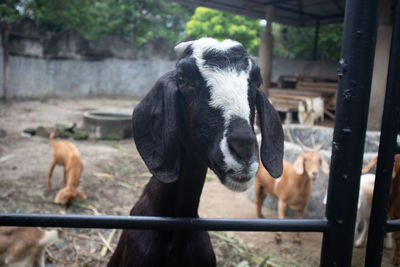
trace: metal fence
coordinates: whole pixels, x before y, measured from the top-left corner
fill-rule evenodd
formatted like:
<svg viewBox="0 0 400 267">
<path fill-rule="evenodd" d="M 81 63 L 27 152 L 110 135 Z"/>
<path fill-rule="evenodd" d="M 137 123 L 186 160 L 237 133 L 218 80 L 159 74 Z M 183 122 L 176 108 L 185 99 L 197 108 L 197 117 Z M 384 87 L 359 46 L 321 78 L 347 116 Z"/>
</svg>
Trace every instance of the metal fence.
<svg viewBox="0 0 400 267">
<path fill-rule="evenodd" d="M 61 215 L 41 214 L 0 214 L 0 225 L 88 228 L 149 229 L 168 230 L 260 231 L 282 231 L 323 232 L 320 266 L 351 266 L 355 224 L 367 119 L 378 22 L 379 0 L 347 0 L 346 4 L 342 48 L 342 56 L 338 67 L 339 85 L 337 100 L 336 119 L 332 144 L 332 153 L 326 211 L 326 218 L 322 219 L 217 219 L 122 216 Z M 400 152 L 400 146 L 396 141 L 400 109 L 400 1 L 397 0 L 392 39 L 388 77 L 376 175 L 376 181 L 372 209 L 365 266 L 380 266 L 382 257 L 383 239 L 386 232 L 400 231 L 400 220 L 386 220 L 394 154 Z"/>
</svg>

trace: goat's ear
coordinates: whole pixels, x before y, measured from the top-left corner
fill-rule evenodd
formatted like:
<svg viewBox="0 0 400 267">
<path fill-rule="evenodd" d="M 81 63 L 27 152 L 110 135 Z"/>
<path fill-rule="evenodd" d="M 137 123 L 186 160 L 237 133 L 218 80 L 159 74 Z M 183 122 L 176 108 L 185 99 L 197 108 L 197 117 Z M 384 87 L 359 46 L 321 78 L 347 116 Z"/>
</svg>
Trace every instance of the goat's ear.
<svg viewBox="0 0 400 267">
<path fill-rule="evenodd" d="M 179 59 L 183 58 L 185 55 L 185 50 L 195 41 L 189 41 L 185 42 L 182 42 L 175 46 L 174 50 L 178 58 Z"/>
<path fill-rule="evenodd" d="M 323 157 L 321 156 L 322 167 L 321 169 L 323 173 L 328 174 L 329 174 L 329 165 Z"/>
<path fill-rule="evenodd" d="M 174 182 L 178 179 L 181 161 L 181 147 L 178 138 L 178 130 L 176 112 L 177 108 L 176 97 L 177 87 L 173 73 L 169 73 L 160 78 L 156 84 L 133 111 L 133 134 L 137 149 L 151 173 L 160 181 L 166 183 Z"/>
<path fill-rule="evenodd" d="M 269 173 L 272 177 L 277 178 L 281 176 L 283 169 L 283 151 L 284 138 L 283 131 L 279 115 L 273 107 L 262 91 L 257 90 L 256 99 L 256 105 L 259 116 L 260 126 L 262 135 L 261 150 L 261 160 L 264 166 Z"/>
<path fill-rule="evenodd" d="M 302 175 L 304 171 L 304 156 L 302 155 L 300 155 L 293 164 L 293 166 L 295 170 L 298 175 Z"/>
</svg>

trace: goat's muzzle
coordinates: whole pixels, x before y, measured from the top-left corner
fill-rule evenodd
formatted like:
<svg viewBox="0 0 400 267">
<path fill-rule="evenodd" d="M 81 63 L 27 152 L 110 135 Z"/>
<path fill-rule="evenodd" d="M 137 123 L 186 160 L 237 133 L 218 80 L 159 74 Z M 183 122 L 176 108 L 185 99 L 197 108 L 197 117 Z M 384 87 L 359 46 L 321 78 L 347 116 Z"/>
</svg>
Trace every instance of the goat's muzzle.
<svg viewBox="0 0 400 267">
<path fill-rule="evenodd" d="M 244 165 L 248 165 L 253 162 L 255 157 L 258 153 L 257 148 L 257 142 L 256 137 L 254 133 L 250 127 L 249 123 L 243 119 L 238 118 L 231 121 L 226 134 L 228 147 L 230 152 L 235 159 L 240 163 Z"/>
</svg>

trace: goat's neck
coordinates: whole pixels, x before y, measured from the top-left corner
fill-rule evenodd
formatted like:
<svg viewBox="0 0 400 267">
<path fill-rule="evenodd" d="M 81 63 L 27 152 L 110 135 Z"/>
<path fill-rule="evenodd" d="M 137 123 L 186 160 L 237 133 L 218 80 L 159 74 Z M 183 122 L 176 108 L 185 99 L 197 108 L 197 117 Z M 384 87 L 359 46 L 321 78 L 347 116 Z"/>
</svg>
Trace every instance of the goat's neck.
<svg viewBox="0 0 400 267">
<path fill-rule="evenodd" d="M 296 183 L 296 187 L 300 189 L 304 189 L 310 186 L 311 186 L 311 182 L 309 177 L 307 173 L 304 171 L 302 175 L 297 176 L 297 178 L 295 182 Z"/>
<path fill-rule="evenodd" d="M 177 182 L 166 184 L 161 182 L 154 177 L 152 177 L 139 201 L 131 211 L 131 215 L 140 214 L 140 215 L 161 216 L 184 217 L 197 217 L 200 198 L 204 183 L 207 170 L 207 166 L 196 159 L 192 155 L 187 155 L 183 160 L 181 167 L 180 175 Z"/>
</svg>

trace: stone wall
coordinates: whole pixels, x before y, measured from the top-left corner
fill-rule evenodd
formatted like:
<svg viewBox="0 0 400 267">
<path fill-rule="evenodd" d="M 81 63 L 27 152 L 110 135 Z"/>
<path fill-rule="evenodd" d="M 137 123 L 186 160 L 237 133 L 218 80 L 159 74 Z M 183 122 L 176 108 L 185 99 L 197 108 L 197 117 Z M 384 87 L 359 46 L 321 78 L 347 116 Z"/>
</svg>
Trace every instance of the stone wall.
<svg viewBox="0 0 400 267">
<path fill-rule="evenodd" d="M 159 77 L 165 73 L 173 69 L 175 65 L 176 61 L 156 59 L 148 60 L 143 59 L 129 60 L 114 58 L 108 58 L 101 60 L 59 59 L 49 59 L 20 56 L 9 56 L 9 75 L 8 98 L 30 98 L 53 97 L 76 97 L 102 95 L 129 95 L 137 97 L 143 97 L 151 88 Z M 273 72 L 273 78 L 277 79 L 282 74 L 305 74 L 314 75 L 314 71 L 319 69 L 328 73 L 329 68 L 326 68 L 318 62 L 314 65 L 312 63 L 304 61 L 297 61 L 296 66 L 288 60 L 275 59 L 274 63 L 277 67 Z M 0 84 L 3 85 L 3 66 L 2 51 L 0 51 Z M 2 89 L 0 95 L 4 95 Z"/>
<path fill-rule="evenodd" d="M 139 47 L 134 47 L 121 38 L 114 36 L 106 36 L 100 40 L 86 40 L 75 30 L 65 30 L 58 33 L 46 33 L 37 28 L 33 21 L 29 19 L 24 19 L 17 24 L 10 24 L 9 61 L 9 71 L 8 98 L 75 97 L 103 95 L 127 95 L 137 97 L 142 97 L 149 91 L 160 76 L 173 69 L 176 62 L 172 47 L 159 40 L 152 40 Z M 292 75 L 297 74 L 331 76 L 336 76 L 336 62 L 274 59 L 273 64 L 272 81 L 276 82 L 281 74 Z M 3 96 L 3 52 L 0 45 L 0 95 Z"/>
</svg>

